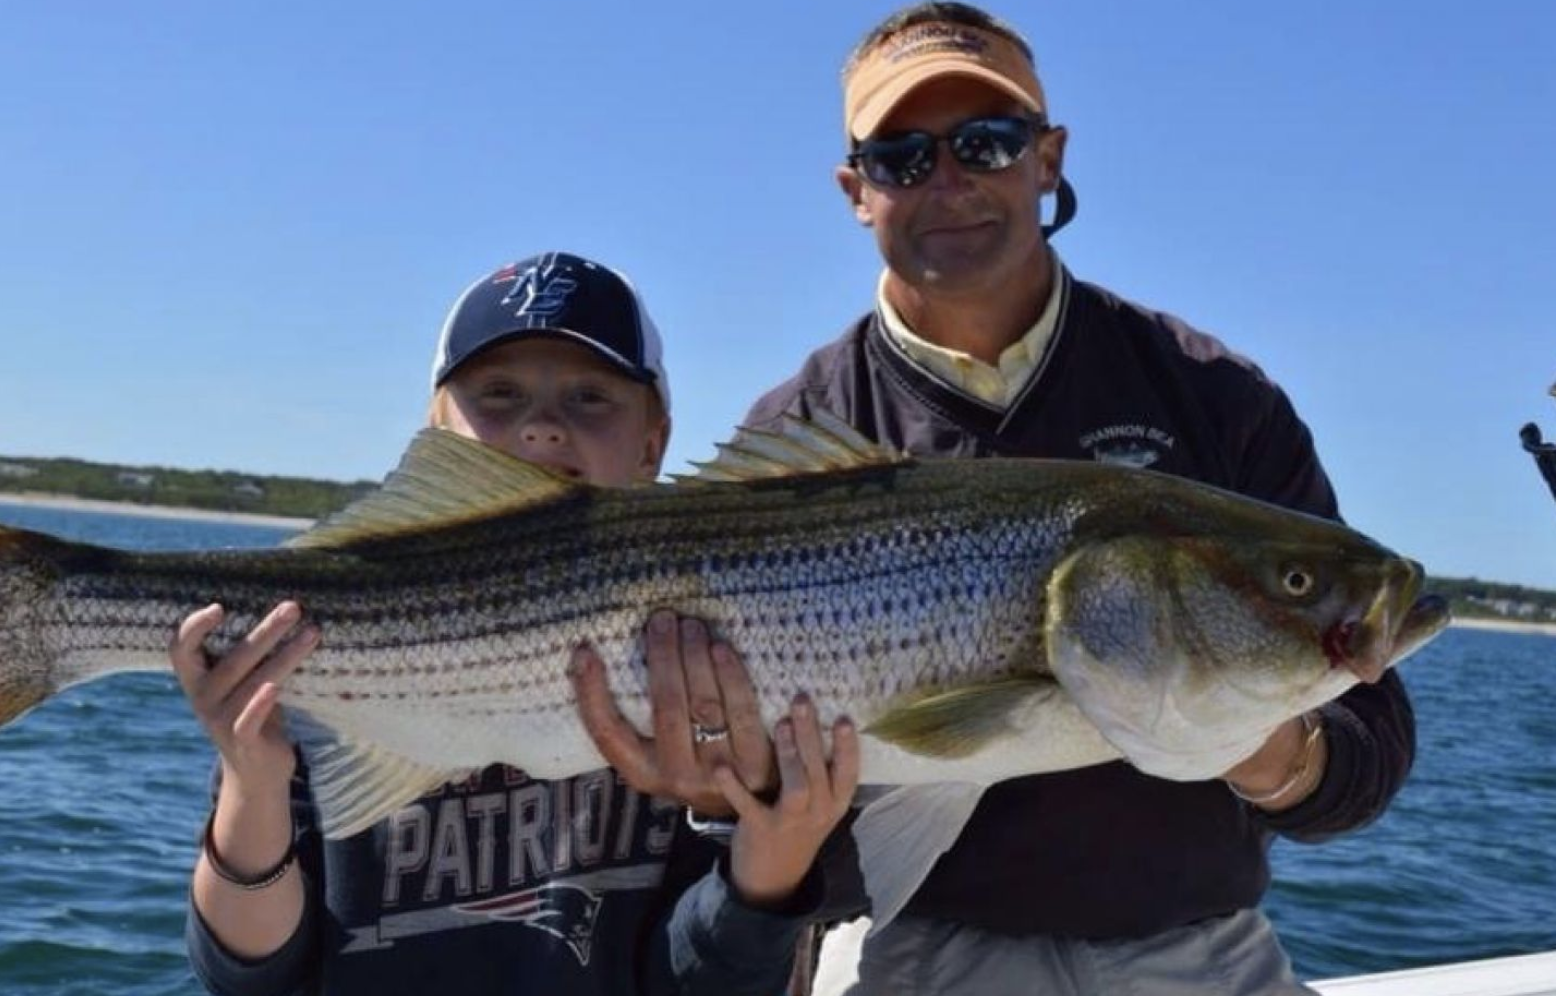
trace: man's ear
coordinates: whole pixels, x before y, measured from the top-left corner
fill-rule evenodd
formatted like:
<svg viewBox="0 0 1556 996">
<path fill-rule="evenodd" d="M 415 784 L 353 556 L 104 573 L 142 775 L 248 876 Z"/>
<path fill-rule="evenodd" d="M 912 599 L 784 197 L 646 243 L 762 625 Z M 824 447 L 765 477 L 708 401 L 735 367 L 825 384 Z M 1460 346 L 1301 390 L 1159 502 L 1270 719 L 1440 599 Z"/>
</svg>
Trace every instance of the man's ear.
<svg viewBox="0 0 1556 996">
<path fill-rule="evenodd" d="M 1067 130 L 1061 126 L 1054 126 L 1041 133 L 1037 139 L 1036 153 L 1040 168 L 1039 173 L 1039 188 L 1044 193 L 1052 193 L 1057 190 L 1060 181 L 1067 138 Z"/>
<path fill-rule="evenodd" d="M 856 170 L 846 165 L 840 165 L 835 170 L 834 176 L 845 197 L 849 201 L 853 214 L 858 222 L 867 227 L 873 226 L 873 215 L 864 198 L 865 185 Z"/>
</svg>

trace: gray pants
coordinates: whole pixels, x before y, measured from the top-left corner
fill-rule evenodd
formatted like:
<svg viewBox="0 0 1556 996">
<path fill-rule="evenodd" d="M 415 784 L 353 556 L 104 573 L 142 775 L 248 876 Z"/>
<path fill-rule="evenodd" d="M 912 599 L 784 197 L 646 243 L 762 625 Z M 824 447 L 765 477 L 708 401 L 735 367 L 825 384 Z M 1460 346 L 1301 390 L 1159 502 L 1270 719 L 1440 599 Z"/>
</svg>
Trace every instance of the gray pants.
<svg viewBox="0 0 1556 996">
<path fill-rule="evenodd" d="M 903 916 L 866 941 L 867 920 L 858 920 L 828 932 L 822 948 L 813 996 L 1102 996 L 1318 996 L 1314 991 L 1298 983 L 1267 919 L 1259 911 L 1247 910 L 1136 940 L 1086 941 L 1048 937 L 1010 938 L 955 923 Z"/>
</svg>

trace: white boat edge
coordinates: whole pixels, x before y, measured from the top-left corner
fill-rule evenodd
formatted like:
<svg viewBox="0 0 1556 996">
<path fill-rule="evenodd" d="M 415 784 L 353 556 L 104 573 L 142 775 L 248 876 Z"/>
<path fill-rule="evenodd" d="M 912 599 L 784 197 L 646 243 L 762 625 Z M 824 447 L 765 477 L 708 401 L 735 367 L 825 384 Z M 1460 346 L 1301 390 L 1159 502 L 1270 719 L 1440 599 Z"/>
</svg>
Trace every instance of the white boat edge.
<svg viewBox="0 0 1556 996">
<path fill-rule="evenodd" d="M 1310 982 L 1311 987 L 1325 996 L 1556 996 L 1556 951 L 1422 967 L 1412 969 Z"/>
<path fill-rule="evenodd" d="M 1541 953 L 1427 966 L 1389 972 L 1312 981 L 1306 984 L 1324 996 L 1556 996 L 1556 950 Z M 845 993 L 857 982 L 857 951 L 871 922 L 863 917 L 836 926 L 827 936 L 827 944 L 853 948 L 852 957 L 822 960 L 811 991 L 820 996 Z"/>
</svg>

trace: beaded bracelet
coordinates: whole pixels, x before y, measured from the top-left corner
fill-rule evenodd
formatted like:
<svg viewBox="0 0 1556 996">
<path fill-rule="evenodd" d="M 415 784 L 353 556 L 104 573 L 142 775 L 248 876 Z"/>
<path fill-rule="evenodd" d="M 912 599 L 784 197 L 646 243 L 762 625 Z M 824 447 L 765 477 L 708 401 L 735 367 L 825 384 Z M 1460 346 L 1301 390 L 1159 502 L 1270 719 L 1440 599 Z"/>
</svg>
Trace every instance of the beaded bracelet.
<svg viewBox="0 0 1556 996">
<path fill-rule="evenodd" d="M 1311 712 L 1305 712 L 1300 716 L 1305 732 L 1304 741 L 1299 761 L 1288 778 L 1272 791 L 1258 795 L 1245 794 L 1229 781 L 1225 782 L 1230 792 L 1239 799 L 1255 805 L 1261 805 L 1275 800 L 1283 796 L 1302 781 L 1308 773 L 1312 763 L 1317 743 L 1323 733 L 1322 724 L 1316 721 Z"/>
<path fill-rule="evenodd" d="M 206 823 L 202 838 L 202 849 L 207 862 L 218 877 L 246 891 L 256 891 L 264 889 L 281 880 L 295 860 L 295 839 L 289 841 L 286 851 L 273 867 L 252 876 L 245 876 L 235 871 L 225 864 L 219 856 L 214 844 L 213 833 L 215 814 L 214 809 Z"/>
</svg>

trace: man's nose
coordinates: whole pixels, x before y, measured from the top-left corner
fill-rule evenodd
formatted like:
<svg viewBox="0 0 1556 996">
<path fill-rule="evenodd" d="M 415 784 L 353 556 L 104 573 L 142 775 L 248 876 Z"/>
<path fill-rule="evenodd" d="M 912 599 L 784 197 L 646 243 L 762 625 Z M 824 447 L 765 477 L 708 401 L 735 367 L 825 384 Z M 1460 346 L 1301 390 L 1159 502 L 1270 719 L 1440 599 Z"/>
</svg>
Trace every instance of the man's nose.
<svg viewBox="0 0 1556 996">
<path fill-rule="evenodd" d="M 943 137 L 938 141 L 935 152 L 936 158 L 934 167 L 926 181 L 925 186 L 946 192 L 954 192 L 971 187 L 972 181 L 965 167 L 952 155 L 948 138 Z"/>
</svg>

